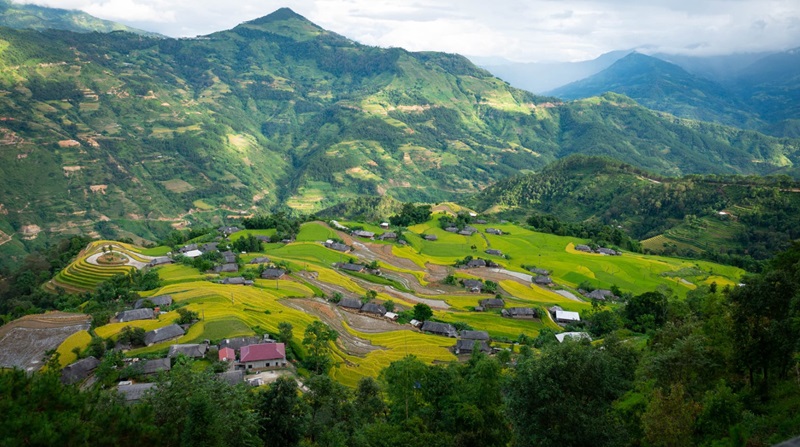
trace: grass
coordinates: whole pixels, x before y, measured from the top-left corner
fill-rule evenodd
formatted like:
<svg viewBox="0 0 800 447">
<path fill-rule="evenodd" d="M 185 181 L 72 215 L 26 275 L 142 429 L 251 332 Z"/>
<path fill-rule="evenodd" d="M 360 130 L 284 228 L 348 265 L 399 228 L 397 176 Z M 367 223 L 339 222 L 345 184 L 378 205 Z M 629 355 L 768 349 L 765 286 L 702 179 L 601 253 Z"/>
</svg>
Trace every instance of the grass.
<svg viewBox="0 0 800 447">
<path fill-rule="evenodd" d="M 182 264 L 172 264 L 159 267 L 156 270 L 159 276 L 166 285 L 174 284 L 178 283 L 195 281 L 204 279 L 207 276 L 196 269 Z"/>
<path fill-rule="evenodd" d="M 326 225 L 315 222 L 309 222 L 302 225 L 301 229 L 296 238 L 297 242 L 304 241 L 312 242 L 317 241 L 325 241 L 325 240 L 337 237 L 335 231 Z"/>
</svg>

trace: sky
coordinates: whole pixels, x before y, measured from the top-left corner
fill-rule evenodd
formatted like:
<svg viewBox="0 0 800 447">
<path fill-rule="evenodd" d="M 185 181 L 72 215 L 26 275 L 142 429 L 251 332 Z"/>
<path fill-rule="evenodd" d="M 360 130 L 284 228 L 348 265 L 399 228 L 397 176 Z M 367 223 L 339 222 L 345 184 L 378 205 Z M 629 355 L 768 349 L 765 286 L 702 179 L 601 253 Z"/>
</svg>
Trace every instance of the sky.
<svg viewBox="0 0 800 447">
<path fill-rule="evenodd" d="M 704 55 L 783 50 L 800 47 L 800 0 L 423 0 L 53 0 L 14 0 L 20 3 L 31 3 L 53 7 L 82 10 L 95 16 L 173 37 L 190 37 L 232 28 L 240 23 L 266 15 L 281 7 L 288 7 L 322 27 L 364 44 L 385 47 L 400 47 L 412 51 L 434 50 L 488 58 L 499 58 L 519 62 L 572 61 L 592 59 L 608 51 L 639 48 L 644 51 Z"/>
</svg>

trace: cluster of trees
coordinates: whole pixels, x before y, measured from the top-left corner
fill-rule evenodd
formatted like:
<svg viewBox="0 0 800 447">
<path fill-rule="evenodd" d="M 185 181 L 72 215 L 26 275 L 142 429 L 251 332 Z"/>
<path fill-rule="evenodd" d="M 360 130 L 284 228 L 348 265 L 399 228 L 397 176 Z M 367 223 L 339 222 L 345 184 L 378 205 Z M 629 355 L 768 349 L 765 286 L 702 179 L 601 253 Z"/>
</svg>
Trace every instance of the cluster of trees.
<svg viewBox="0 0 800 447">
<path fill-rule="evenodd" d="M 415 205 L 412 203 L 404 203 L 401 211 L 397 214 L 390 217 L 389 221 L 393 226 L 405 227 L 426 222 L 431 216 L 431 205 Z"/>
<path fill-rule="evenodd" d="M 292 217 L 283 212 L 279 212 L 271 215 L 257 215 L 250 218 L 243 219 L 242 223 L 246 229 L 276 229 L 276 234 L 270 238 L 278 241 L 289 238 L 293 238 L 299 233 L 301 224 L 310 219 L 313 220 L 315 216 L 303 217 Z"/>
<path fill-rule="evenodd" d="M 642 247 L 640 242 L 632 238 L 623 229 L 591 221 L 573 222 L 571 223 L 562 221 L 555 216 L 537 213 L 532 215 L 527 218 L 526 223 L 536 231 L 546 233 L 564 236 L 571 236 L 591 240 L 596 244 L 603 247 L 618 247 L 624 250 L 635 252 L 642 252 Z"/>
<path fill-rule="evenodd" d="M 242 237 L 233 242 L 232 247 L 237 252 L 259 252 L 263 251 L 263 242 L 254 235 L 250 234 L 245 237 Z"/>
</svg>

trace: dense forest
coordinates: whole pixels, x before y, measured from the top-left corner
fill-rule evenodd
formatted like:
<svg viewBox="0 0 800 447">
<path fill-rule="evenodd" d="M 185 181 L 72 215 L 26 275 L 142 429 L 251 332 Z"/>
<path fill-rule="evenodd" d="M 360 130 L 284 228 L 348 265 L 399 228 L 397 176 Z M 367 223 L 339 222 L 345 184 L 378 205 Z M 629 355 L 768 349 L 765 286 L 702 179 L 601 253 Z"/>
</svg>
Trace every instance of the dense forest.
<svg viewBox="0 0 800 447">
<path fill-rule="evenodd" d="M 85 391 L 61 384 L 54 357 L 49 368 L 30 376 L 19 370 L 0 374 L 0 414 L 4 414 L 4 429 L 0 434 L 0 445 L 59 445 L 268 446 L 673 446 L 768 446 L 800 433 L 800 410 L 798 342 L 800 338 L 800 243 L 773 259 L 763 273 L 746 276 L 743 287 L 721 288 L 714 284 L 697 288 L 684 301 L 658 291 L 623 297 L 625 305 L 611 308 L 597 302 L 581 324 L 567 329 L 588 330 L 601 341 L 571 340 L 559 344 L 548 330 L 535 337 L 520 336 L 512 351 L 502 351 L 490 357 L 477 351 L 467 362 L 428 366 L 411 355 L 390 365 L 375 379 L 363 378 L 353 390 L 334 382 L 324 372 L 333 365 L 324 346 L 333 340 L 322 332 L 302 338 L 309 354 L 302 362 L 309 368 L 301 390 L 295 379 L 281 378 L 267 387 L 249 389 L 243 384 L 232 386 L 215 379 L 212 368 L 202 371 L 192 367 L 192 361 L 178 357 L 171 372 L 157 378 L 155 392 L 129 407 L 111 386 L 121 377 L 120 357 L 109 350 L 98 370 L 99 381 Z"/>
</svg>

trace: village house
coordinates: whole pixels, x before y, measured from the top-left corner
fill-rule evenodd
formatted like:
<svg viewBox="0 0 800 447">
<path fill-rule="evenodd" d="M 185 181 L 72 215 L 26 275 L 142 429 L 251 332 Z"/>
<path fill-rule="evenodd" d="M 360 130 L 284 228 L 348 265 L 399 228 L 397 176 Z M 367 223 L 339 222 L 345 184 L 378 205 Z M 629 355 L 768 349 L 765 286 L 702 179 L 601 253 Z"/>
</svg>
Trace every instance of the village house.
<svg viewBox="0 0 800 447">
<path fill-rule="evenodd" d="M 580 322 L 580 316 L 578 312 L 566 311 L 561 310 L 555 312 L 555 319 L 556 323 L 563 324 L 567 324 L 571 323 Z"/>
<path fill-rule="evenodd" d="M 425 321 L 422 325 L 421 330 L 423 332 L 455 338 L 459 334 L 456 330 L 451 324 L 436 322 L 429 321 Z"/>
<path fill-rule="evenodd" d="M 134 304 L 134 309 L 139 309 L 144 305 L 145 301 L 149 301 L 155 306 L 163 308 L 167 308 L 171 306 L 173 302 L 171 295 L 162 295 L 154 297 L 139 299 Z"/>
<path fill-rule="evenodd" d="M 505 307 L 505 303 L 503 299 L 492 298 L 490 299 L 484 299 L 479 302 L 481 306 L 488 309 L 491 308 L 497 308 L 501 309 Z"/>
<path fill-rule="evenodd" d="M 227 371 L 216 374 L 216 378 L 221 382 L 234 386 L 240 383 L 244 382 L 245 372 L 244 370 L 230 370 L 232 371 Z"/>
<path fill-rule="evenodd" d="M 124 398 L 127 404 L 134 404 L 140 401 L 145 395 L 147 391 L 155 387 L 157 383 L 139 383 L 135 384 L 129 382 L 125 383 L 122 383 L 117 386 L 117 390 Z"/>
<path fill-rule="evenodd" d="M 371 239 L 376 235 L 372 232 L 361 230 L 357 230 L 352 232 L 352 235 L 355 236 L 364 238 Z"/>
<path fill-rule="evenodd" d="M 459 231 L 458 234 L 466 236 L 470 236 L 477 232 L 477 228 L 476 230 L 475 228 L 470 226 L 466 226 L 463 230 Z"/>
<path fill-rule="evenodd" d="M 236 263 L 236 255 L 231 251 L 226 251 L 221 253 L 225 263 Z"/>
<path fill-rule="evenodd" d="M 463 330 L 460 334 L 460 338 L 466 340 L 478 340 L 489 341 L 490 339 L 488 332 L 484 331 L 470 330 Z"/>
<path fill-rule="evenodd" d="M 186 257 L 191 258 L 195 258 L 199 257 L 203 255 L 203 252 L 199 250 L 195 249 L 195 250 L 188 251 L 182 254 Z"/>
<path fill-rule="evenodd" d="M 538 317 L 538 313 L 535 309 L 529 308 L 514 307 L 514 308 L 503 309 L 501 312 L 502 317 L 525 319 L 533 319 Z"/>
<path fill-rule="evenodd" d="M 146 375 L 154 375 L 162 371 L 166 372 L 171 370 L 171 362 L 169 358 L 161 358 L 144 361 L 140 361 L 136 363 L 141 364 L 141 374 Z"/>
<path fill-rule="evenodd" d="M 385 230 L 388 229 L 389 229 L 390 224 L 387 222 L 382 222 L 380 225 L 381 228 Z"/>
<path fill-rule="evenodd" d="M 473 259 L 469 261 L 468 261 L 466 265 L 467 268 L 476 268 L 485 267 L 487 266 L 487 262 L 485 260 L 481 259 Z"/>
<path fill-rule="evenodd" d="M 452 233 L 458 233 L 458 228 L 454 226 L 449 226 L 443 229 L 446 231 Z"/>
<path fill-rule="evenodd" d="M 617 298 L 612 291 L 604 289 L 597 289 L 585 295 L 587 298 L 600 300 L 603 301 L 610 299 L 614 299 Z"/>
<path fill-rule="evenodd" d="M 235 263 L 224 263 L 226 264 L 219 265 L 217 266 L 213 269 L 214 273 L 233 273 L 238 272 L 238 265 Z"/>
<path fill-rule="evenodd" d="M 249 262 L 249 264 L 267 264 L 271 262 L 269 258 L 267 257 L 256 257 Z"/>
<path fill-rule="evenodd" d="M 612 249 L 601 247 L 597 249 L 597 252 L 603 254 L 612 256 L 616 256 L 620 255 L 620 253 Z"/>
<path fill-rule="evenodd" d="M 466 289 L 472 292 L 477 293 L 481 292 L 484 287 L 484 283 L 480 280 L 464 279 L 462 283 Z"/>
<path fill-rule="evenodd" d="M 503 254 L 500 250 L 492 249 L 488 249 L 484 252 L 490 255 L 499 256 L 503 256 Z"/>
<path fill-rule="evenodd" d="M 151 319 L 156 318 L 154 314 L 153 309 L 149 308 L 138 308 L 140 309 L 129 310 L 118 313 L 116 317 L 117 321 L 121 323 L 139 320 Z"/>
<path fill-rule="evenodd" d="M 585 252 L 591 253 L 592 251 L 591 247 L 587 246 L 589 245 L 580 244 L 575 246 L 575 250 Z"/>
<path fill-rule="evenodd" d="M 477 219 L 473 222 L 476 224 L 479 224 L 484 225 L 482 224 L 487 224 L 487 221 L 483 219 Z"/>
<path fill-rule="evenodd" d="M 263 344 L 248 345 L 241 348 L 240 353 L 240 363 L 248 370 L 276 367 L 284 367 L 287 365 L 285 351 L 285 347 L 284 343 L 261 343 Z"/>
<path fill-rule="evenodd" d="M 584 339 L 591 341 L 591 338 L 588 333 L 582 332 L 562 332 L 555 335 L 556 339 L 562 344 L 566 338 L 569 338 L 578 341 Z"/>
<path fill-rule="evenodd" d="M 503 233 L 501 230 L 493 228 L 487 228 L 485 231 L 485 233 L 489 234 L 498 235 L 502 235 Z"/>
<path fill-rule="evenodd" d="M 550 275 L 551 272 L 545 269 L 537 268 L 536 267 L 529 269 L 530 272 L 538 275 L 543 275 L 545 276 Z"/>
<path fill-rule="evenodd" d="M 200 344 L 179 344 L 171 345 L 169 349 L 168 356 L 170 358 L 174 358 L 179 355 L 183 355 L 190 358 L 203 358 L 205 354 L 208 349 L 208 344 L 204 343 Z"/>
<path fill-rule="evenodd" d="M 171 258 L 166 256 L 161 256 L 163 257 L 157 257 L 149 261 L 148 266 L 151 267 L 175 263 L 174 262 Z"/>
<path fill-rule="evenodd" d="M 198 248 L 198 249 L 204 253 L 208 253 L 218 251 L 218 246 L 219 244 L 215 242 L 211 242 L 203 245 Z"/>
<path fill-rule="evenodd" d="M 481 351 L 485 353 L 491 352 L 491 348 L 488 346 L 487 342 L 482 340 L 466 339 L 459 339 L 453 347 L 454 354 L 458 355 L 467 354 L 471 354 L 475 349 L 479 349 Z"/>
<path fill-rule="evenodd" d="M 227 237 L 237 232 L 241 231 L 238 227 L 234 226 L 222 226 L 218 228 L 218 231 L 223 234 L 223 236 Z"/>
<path fill-rule="evenodd" d="M 253 344 L 257 344 L 263 341 L 262 337 L 252 336 L 250 337 L 238 337 L 234 338 L 224 339 L 220 341 L 219 346 L 220 350 L 227 348 L 234 350 L 240 350 L 244 346 Z"/>
<path fill-rule="evenodd" d="M 365 270 L 365 266 L 360 264 L 346 263 L 340 263 L 336 265 L 339 269 L 354 272 L 360 273 L 364 271 Z"/>
<path fill-rule="evenodd" d="M 434 234 L 426 234 L 422 237 L 427 241 L 437 241 L 438 239 L 438 237 Z"/>
<path fill-rule="evenodd" d="M 337 242 L 332 240 L 327 240 L 324 244 L 325 247 L 338 251 L 343 252 L 349 252 L 351 249 L 351 247 L 342 243 Z"/>
<path fill-rule="evenodd" d="M 196 244 L 189 244 L 179 249 L 179 253 L 185 254 L 191 251 L 199 250 L 198 249 L 198 245 Z"/>
<path fill-rule="evenodd" d="M 390 321 L 396 321 L 399 317 L 400 316 L 396 313 L 392 312 L 387 312 L 382 316 L 386 319 Z"/>
<path fill-rule="evenodd" d="M 280 279 L 284 276 L 286 272 L 281 269 L 270 268 L 266 268 L 261 274 L 261 279 Z"/>
<path fill-rule="evenodd" d="M 244 277 L 230 277 L 222 280 L 220 284 L 233 285 L 239 285 L 250 286 L 254 284 L 254 281 L 245 279 Z"/>
<path fill-rule="evenodd" d="M 538 285 L 552 285 L 553 283 L 552 279 L 548 276 L 544 275 L 540 275 L 536 277 L 535 277 L 533 282 Z"/>
<path fill-rule="evenodd" d="M 374 303 L 367 303 L 360 308 L 360 312 L 377 316 L 382 317 L 386 314 L 386 309 L 381 305 Z"/>
<path fill-rule="evenodd" d="M 184 335 L 185 331 L 178 324 L 174 324 L 150 331 L 145 334 L 145 344 L 148 346 L 158 343 L 160 343 L 176 339 Z"/>
<path fill-rule="evenodd" d="M 377 238 L 380 240 L 396 240 L 398 236 L 395 232 L 387 232 L 382 234 Z"/>
<path fill-rule="evenodd" d="M 225 347 L 218 350 L 218 357 L 219 361 L 228 362 L 234 362 L 236 359 L 235 351 L 229 347 Z"/>
<path fill-rule="evenodd" d="M 363 304 L 360 300 L 352 298 L 343 298 L 338 302 L 338 306 L 346 309 L 355 310 L 360 310 Z"/>
<path fill-rule="evenodd" d="M 98 359 L 92 356 L 91 356 L 81 359 L 63 368 L 61 372 L 61 382 L 67 385 L 75 384 L 83 381 L 95 370 L 100 363 Z"/>
</svg>

